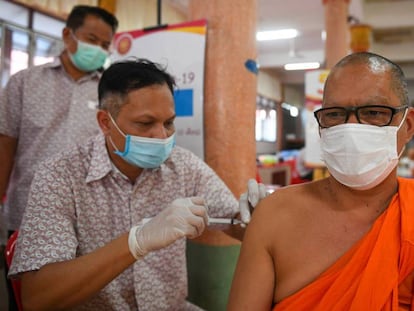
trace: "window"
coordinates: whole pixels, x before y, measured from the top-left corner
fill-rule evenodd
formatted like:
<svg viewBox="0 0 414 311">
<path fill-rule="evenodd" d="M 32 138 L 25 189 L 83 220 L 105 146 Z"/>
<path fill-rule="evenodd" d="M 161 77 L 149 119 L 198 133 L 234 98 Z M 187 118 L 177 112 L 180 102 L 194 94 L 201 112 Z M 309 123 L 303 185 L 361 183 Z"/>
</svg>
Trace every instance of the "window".
<svg viewBox="0 0 414 311">
<path fill-rule="evenodd" d="M 276 142 L 277 124 L 277 119 L 276 102 L 262 96 L 257 96 L 256 103 L 256 118 L 255 131 L 256 141 Z"/>
<path fill-rule="evenodd" d="M 0 81 L 1 88 L 5 86 L 10 76 L 21 70 L 34 65 L 38 65 L 52 61 L 53 57 L 59 55 L 63 45 L 60 38 L 61 32 L 64 26 L 64 22 L 58 19 L 50 17 L 38 12 L 35 12 L 27 8 L 2 0 L 0 0 L 0 5 L 2 9 L 0 13 L 0 66 L 1 70 Z"/>
</svg>

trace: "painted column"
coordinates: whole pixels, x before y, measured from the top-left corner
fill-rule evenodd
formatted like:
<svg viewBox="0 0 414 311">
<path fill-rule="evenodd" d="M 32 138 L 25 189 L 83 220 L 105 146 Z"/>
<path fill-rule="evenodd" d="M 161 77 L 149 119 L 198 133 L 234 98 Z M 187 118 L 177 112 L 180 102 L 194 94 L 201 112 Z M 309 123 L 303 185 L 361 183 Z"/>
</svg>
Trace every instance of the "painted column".
<svg viewBox="0 0 414 311">
<path fill-rule="evenodd" d="M 255 178 L 256 166 L 255 117 L 256 105 L 257 76 L 244 66 L 247 59 L 256 59 L 256 0 L 190 0 L 189 5 L 189 20 L 208 19 L 207 31 L 204 90 L 204 122 L 205 160 L 217 173 L 237 197 L 246 190 L 248 178 Z M 188 300 L 207 310 L 225 310 L 231 283 L 240 248 L 240 241 L 228 236 L 222 231 L 208 228 L 201 238 L 187 242 L 187 253 L 189 288 Z M 238 226 L 232 226 L 227 230 L 238 231 Z"/>
<path fill-rule="evenodd" d="M 325 7 L 325 26 L 326 34 L 325 49 L 326 69 L 332 68 L 337 62 L 349 53 L 349 29 L 347 20 L 348 14 L 349 0 L 322 0 Z"/>
<path fill-rule="evenodd" d="M 348 14 L 349 0 L 322 0 L 325 7 L 325 29 L 326 33 L 325 50 L 325 68 L 328 69 L 332 68 L 337 62 L 349 53 L 349 31 L 347 17 L 348 19 Z M 313 180 L 321 179 L 328 176 L 329 173 L 326 167 L 318 167 L 314 169 L 313 176 Z"/>
<path fill-rule="evenodd" d="M 256 104 L 257 76 L 245 67 L 246 60 L 251 59 L 256 60 L 256 44 L 255 40 L 256 26 L 256 0 L 190 0 L 189 5 L 189 20 L 207 19 L 208 23 L 207 30 L 206 59 L 204 96 L 205 160 L 218 174 L 237 197 L 246 190 L 247 180 L 255 177 L 256 167 L 255 116 Z"/>
</svg>

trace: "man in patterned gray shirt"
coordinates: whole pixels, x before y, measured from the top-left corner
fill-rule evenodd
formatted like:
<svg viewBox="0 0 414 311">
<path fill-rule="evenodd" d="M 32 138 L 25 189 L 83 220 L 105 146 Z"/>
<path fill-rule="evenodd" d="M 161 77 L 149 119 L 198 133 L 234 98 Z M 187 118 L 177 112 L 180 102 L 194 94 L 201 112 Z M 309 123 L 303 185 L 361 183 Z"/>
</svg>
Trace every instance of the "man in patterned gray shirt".
<svg viewBox="0 0 414 311">
<path fill-rule="evenodd" d="M 64 50 L 54 62 L 20 71 L 11 77 L 5 89 L 0 92 L 0 200 L 7 193 L 2 215 L 9 235 L 19 228 L 26 204 L 31 182 L 38 163 L 69 145 L 76 143 L 100 132 L 96 122 L 97 88 L 100 75 L 99 70 L 107 58 L 109 48 L 118 25 L 117 19 L 110 13 L 98 7 L 80 5 L 74 7 L 69 15 L 62 33 Z M 9 310 L 15 310 L 18 308 L 12 305 L 14 299 L 10 290 Z"/>
<path fill-rule="evenodd" d="M 69 15 L 62 33 L 64 50 L 54 62 L 20 71 L 11 77 L 5 89 L 0 93 L 0 199 L 7 192 L 4 217 L 8 231 L 18 230 L 23 215 L 31 182 L 38 163 L 53 154 L 92 135 L 99 133 L 99 128 L 96 123 L 97 89 L 100 76 L 99 70 L 107 59 L 109 48 L 118 25 L 117 19 L 110 13 L 98 7 L 80 5 L 74 7 Z"/>
<path fill-rule="evenodd" d="M 129 60 L 116 63 L 103 73 L 99 86 L 100 109 L 96 115 L 102 133 L 43 162 L 34 177 L 9 276 L 21 277 L 23 305 L 36 309 L 113 310 L 192 310 L 199 309 L 187 302 L 187 276 L 185 252 L 185 239 L 199 236 L 208 224 L 209 217 L 233 217 L 239 210 L 238 202 L 231 192 L 213 170 L 191 152 L 175 145 L 175 114 L 173 94 L 174 80 L 166 71 L 148 60 Z"/>
</svg>

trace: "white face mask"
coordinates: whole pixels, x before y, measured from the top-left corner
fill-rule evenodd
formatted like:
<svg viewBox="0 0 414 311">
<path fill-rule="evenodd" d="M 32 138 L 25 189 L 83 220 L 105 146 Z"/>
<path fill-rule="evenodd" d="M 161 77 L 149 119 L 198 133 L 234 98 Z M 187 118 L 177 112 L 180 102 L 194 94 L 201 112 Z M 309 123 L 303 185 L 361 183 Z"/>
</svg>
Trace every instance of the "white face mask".
<svg viewBox="0 0 414 311">
<path fill-rule="evenodd" d="M 365 190 L 373 188 L 382 182 L 390 173 L 397 166 L 400 154 L 397 153 L 397 134 L 399 129 L 404 122 L 407 110 L 399 126 L 388 126 L 380 127 L 371 125 L 355 123 L 347 123 L 327 128 L 321 129 L 321 155 L 331 175 L 341 183 L 351 188 L 358 190 Z"/>
</svg>

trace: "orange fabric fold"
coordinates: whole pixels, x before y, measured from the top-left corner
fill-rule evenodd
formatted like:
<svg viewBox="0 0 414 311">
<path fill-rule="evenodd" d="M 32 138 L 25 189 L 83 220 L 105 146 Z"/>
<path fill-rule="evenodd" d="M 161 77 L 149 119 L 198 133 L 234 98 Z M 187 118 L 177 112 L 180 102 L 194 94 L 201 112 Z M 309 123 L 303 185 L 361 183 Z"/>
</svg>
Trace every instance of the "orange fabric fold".
<svg viewBox="0 0 414 311">
<path fill-rule="evenodd" d="M 314 281 L 296 293 L 284 299 L 273 307 L 273 311 L 294 310 L 319 310 L 323 311 L 364 310 L 414 310 L 413 295 L 414 247 L 414 180 L 398 178 L 399 187 L 398 192 L 393 198 L 386 211 L 377 219 L 369 232 L 333 265 L 324 272 Z"/>
</svg>

